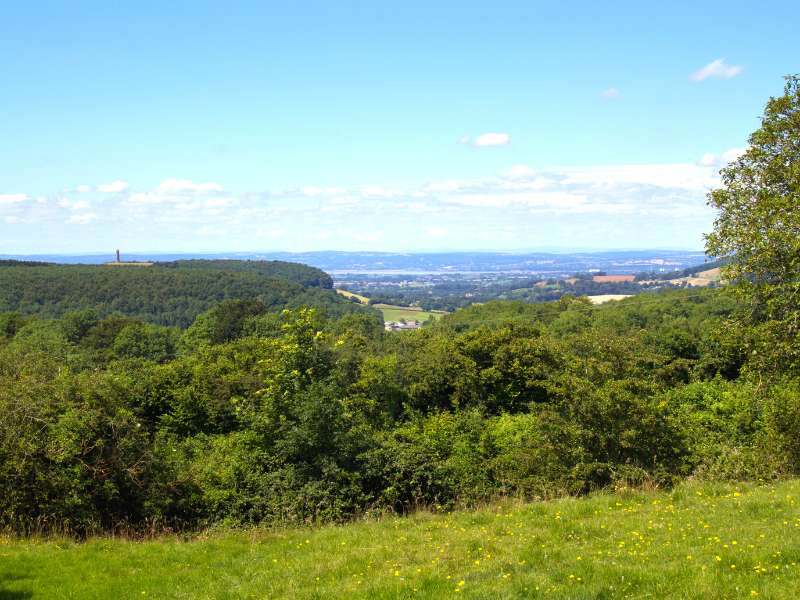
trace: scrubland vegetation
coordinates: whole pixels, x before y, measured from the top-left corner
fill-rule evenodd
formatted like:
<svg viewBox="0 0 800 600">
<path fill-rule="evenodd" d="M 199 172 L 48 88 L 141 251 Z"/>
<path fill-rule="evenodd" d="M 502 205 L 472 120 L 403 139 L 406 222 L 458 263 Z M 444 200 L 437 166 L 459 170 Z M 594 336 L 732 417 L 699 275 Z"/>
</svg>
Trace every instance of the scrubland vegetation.
<svg viewBox="0 0 800 600">
<path fill-rule="evenodd" d="M 184 331 L 113 316 L 100 318 L 88 311 L 53 320 L 5 314 L 0 362 L 1 457 L 0 519 L 5 527 L 18 532 L 68 531 L 80 534 L 161 529 L 195 529 L 215 524 L 281 524 L 347 520 L 364 514 L 472 506 L 504 496 L 538 499 L 580 494 L 617 484 L 668 487 L 683 478 L 768 480 L 796 475 L 800 416 L 797 374 L 784 371 L 767 380 L 762 362 L 770 340 L 758 328 L 735 328 L 736 301 L 714 290 L 642 296 L 595 308 L 580 298 L 542 304 L 491 303 L 462 310 L 414 333 L 385 334 L 379 317 L 367 313 L 328 318 L 311 308 L 275 313 L 254 301 L 229 301 L 201 315 Z"/>
</svg>

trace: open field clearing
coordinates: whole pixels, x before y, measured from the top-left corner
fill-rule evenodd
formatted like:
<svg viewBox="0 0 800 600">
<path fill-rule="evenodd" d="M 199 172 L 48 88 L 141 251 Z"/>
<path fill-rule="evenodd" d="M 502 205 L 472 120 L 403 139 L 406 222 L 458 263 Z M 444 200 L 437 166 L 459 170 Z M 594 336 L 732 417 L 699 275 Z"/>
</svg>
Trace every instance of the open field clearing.
<svg viewBox="0 0 800 600">
<path fill-rule="evenodd" d="M 375 308 L 381 311 L 385 322 L 397 322 L 403 319 L 410 321 L 414 320 L 423 322 L 431 318 L 436 319 L 447 313 L 444 311 L 425 311 L 419 308 L 399 306 L 379 303 L 374 305 Z M 336 289 L 337 293 L 346 298 L 355 300 L 365 305 L 369 305 L 369 298 L 346 290 Z"/>
<path fill-rule="evenodd" d="M 800 480 L 767 486 L 707 484 L 683 484 L 670 493 L 621 492 L 590 497 L 528 504 L 505 503 L 478 511 L 436 515 L 422 513 L 409 517 L 337 526 L 279 531 L 215 532 L 185 542 L 173 537 L 141 542 L 98 538 L 85 543 L 66 541 L 21 541 L 0 538 L 0 598 L 363 598 L 729 598 L 796 598 L 800 582 Z"/>
<path fill-rule="evenodd" d="M 336 292 L 340 295 L 346 298 L 355 300 L 362 304 L 368 305 L 370 300 L 366 297 L 355 293 L 340 289 L 336 289 Z"/>
<path fill-rule="evenodd" d="M 720 268 L 714 268 L 708 270 L 699 272 L 692 276 L 684 277 L 670 280 L 670 282 L 677 285 L 683 283 L 696 287 L 706 287 L 714 283 L 719 283 L 721 280 L 721 272 Z"/>
<path fill-rule="evenodd" d="M 594 304 L 602 304 L 611 301 L 616 301 L 631 297 L 631 295 L 627 294 L 604 294 L 602 295 L 598 295 L 588 296 L 588 299 Z"/>
<path fill-rule="evenodd" d="M 374 307 L 382 312 L 385 322 L 396 322 L 402 319 L 409 321 L 414 320 L 424 322 L 430 318 L 437 319 L 446 314 L 444 311 L 425 311 L 421 309 L 412 307 L 406 307 L 384 304 L 375 304 Z"/>
</svg>

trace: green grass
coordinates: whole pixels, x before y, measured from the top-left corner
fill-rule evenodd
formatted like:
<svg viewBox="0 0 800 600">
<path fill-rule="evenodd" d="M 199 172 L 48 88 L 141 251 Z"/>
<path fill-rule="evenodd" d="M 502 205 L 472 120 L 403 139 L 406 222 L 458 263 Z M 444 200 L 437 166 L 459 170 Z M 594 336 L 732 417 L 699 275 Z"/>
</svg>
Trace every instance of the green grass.
<svg viewBox="0 0 800 600">
<path fill-rule="evenodd" d="M 342 296 L 349 299 L 355 299 L 360 303 L 365 305 L 369 304 L 369 298 L 355 293 L 340 289 L 336 289 L 337 293 Z"/>
<path fill-rule="evenodd" d="M 426 311 L 416 308 L 399 306 L 384 304 L 376 304 L 373 306 L 383 312 L 384 322 L 396 322 L 402 319 L 409 321 L 414 320 L 424 322 L 430 318 L 437 319 L 447 313 L 443 311 Z"/>
<path fill-rule="evenodd" d="M 67 541 L 20 541 L 0 538 L 0 598 L 255 598 L 340 599 L 437 598 L 709 598 L 796 598 L 800 583 L 800 541 L 799 480 L 769 486 L 686 484 L 669 493 L 619 492 L 615 494 L 528 504 L 505 503 L 478 511 L 436 515 L 427 513 L 348 525 L 280 531 L 214 532 L 186 541 L 171 537 L 142 542 L 98 538 L 85 543 Z"/>
<path fill-rule="evenodd" d="M 408 321 L 415 320 L 423 322 L 431 318 L 436 319 L 447 313 L 444 311 L 425 311 L 421 309 L 412 307 L 407 307 L 385 304 L 375 304 L 374 307 L 383 313 L 384 322 L 396 322 L 404 319 Z M 336 292 L 346 298 L 350 299 L 354 299 L 365 305 L 369 304 L 369 298 L 346 290 L 337 289 Z"/>
</svg>

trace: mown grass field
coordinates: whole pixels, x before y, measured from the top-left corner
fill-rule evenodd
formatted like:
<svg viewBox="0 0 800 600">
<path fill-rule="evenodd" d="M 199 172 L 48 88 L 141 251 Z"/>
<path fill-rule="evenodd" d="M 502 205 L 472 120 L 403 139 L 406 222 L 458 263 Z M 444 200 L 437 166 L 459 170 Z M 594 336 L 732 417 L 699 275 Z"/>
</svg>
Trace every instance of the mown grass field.
<svg viewBox="0 0 800 600">
<path fill-rule="evenodd" d="M 346 298 L 355 300 L 362 304 L 369 305 L 369 298 L 349 291 L 340 289 L 336 289 L 336 292 L 340 295 Z"/>
<path fill-rule="evenodd" d="M 379 303 L 372 306 L 383 313 L 384 322 L 397 322 L 403 319 L 409 321 L 414 320 L 423 322 L 431 318 L 436 319 L 448 313 L 444 311 L 425 311 L 419 308 L 411 307 L 406 307 Z M 337 289 L 336 292 L 346 298 L 356 300 L 362 304 L 369 305 L 369 298 L 345 290 Z"/>
<path fill-rule="evenodd" d="M 384 304 L 376 304 L 373 306 L 382 312 L 385 322 L 396 322 L 404 319 L 407 321 L 415 320 L 420 322 L 424 322 L 430 318 L 437 319 L 448 313 L 441 311 L 425 311 L 421 309 L 410 307 L 406 307 Z"/>
<path fill-rule="evenodd" d="M 769 486 L 686 484 L 669 493 L 624 492 L 530 504 L 504 503 L 478 511 L 436 515 L 428 513 L 339 526 L 278 531 L 210 532 L 187 541 L 171 537 L 142 542 L 100 538 L 83 543 L 64 540 L 26 541 L 0 538 L 0 598 L 296 598 L 300 599 L 357 598 L 595 598 L 797 598 L 800 587 L 800 481 L 792 481 Z"/>
</svg>

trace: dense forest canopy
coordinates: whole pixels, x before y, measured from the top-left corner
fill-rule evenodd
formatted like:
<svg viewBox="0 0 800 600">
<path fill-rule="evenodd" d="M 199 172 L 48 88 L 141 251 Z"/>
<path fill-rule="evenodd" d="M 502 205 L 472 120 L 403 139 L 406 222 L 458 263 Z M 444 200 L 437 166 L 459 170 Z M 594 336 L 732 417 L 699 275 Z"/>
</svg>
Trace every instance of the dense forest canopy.
<svg viewBox="0 0 800 600">
<path fill-rule="evenodd" d="M 253 272 L 272 278 L 283 279 L 297 283 L 307 287 L 316 287 L 330 289 L 334 286 L 332 279 L 327 273 L 320 269 L 297 263 L 281 261 L 214 259 L 187 259 L 175 261 L 155 263 L 160 267 L 182 269 L 218 270 L 232 272 Z"/>
<path fill-rule="evenodd" d="M 13 311 L 47 317 L 57 317 L 73 311 L 92 309 L 102 316 L 118 313 L 161 325 L 189 326 L 198 315 L 224 300 L 257 299 L 269 308 L 297 307 L 309 305 L 340 313 L 356 310 L 331 290 L 332 284 L 330 277 L 319 269 L 280 261 L 224 261 L 190 260 L 144 266 L 104 265 L 31 265 L 11 261 L 6 265 L 0 265 L 0 312 Z"/>
<path fill-rule="evenodd" d="M 73 312 L 58 320 L 7 312 L 0 323 L 0 524 L 19 531 L 53 528 L 83 532 L 126 527 L 196 527 L 213 523 L 297 522 L 344 519 L 373 510 L 406 511 L 414 507 L 467 505 L 504 495 L 538 498 L 578 493 L 616 484 L 668 485 L 679 478 L 773 478 L 798 473 L 800 386 L 793 371 L 765 383 L 754 376 L 752 350 L 758 342 L 757 328 L 729 330 L 739 309 L 735 300 L 720 290 L 657 293 L 599 307 L 569 296 L 551 303 L 494 302 L 462 310 L 418 331 L 392 335 L 369 311 L 325 318 L 314 309 L 272 311 L 256 301 L 231 300 L 200 315 L 185 332 L 125 317 Z"/>
</svg>

